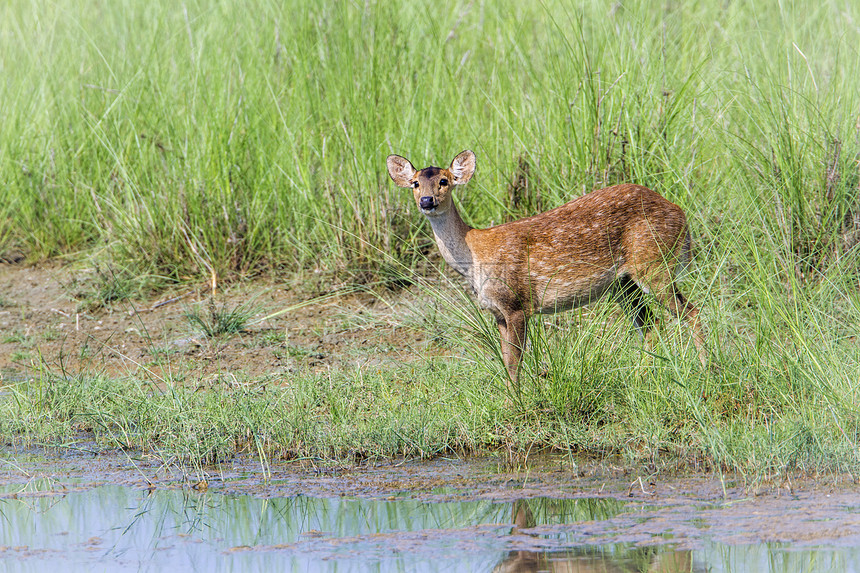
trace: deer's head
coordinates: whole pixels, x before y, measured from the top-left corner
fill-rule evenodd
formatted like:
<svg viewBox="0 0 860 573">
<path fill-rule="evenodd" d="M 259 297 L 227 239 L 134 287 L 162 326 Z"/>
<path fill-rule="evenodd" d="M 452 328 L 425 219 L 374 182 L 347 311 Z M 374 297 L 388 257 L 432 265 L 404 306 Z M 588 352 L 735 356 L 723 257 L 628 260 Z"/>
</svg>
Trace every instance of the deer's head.
<svg viewBox="0 0 860 573">
<path fill-rule="evenodd" d="M 400 187 L 412 187 L 415 200 L 422 213 L 429 217 L 437 216 L 446 213 L 452 204 L 451 192 L 454 185 L 462 185 L 468 182 L 474 173 L 476 165 L 475 155 L 472 151 L 466 150 L 457 155 L 447 169 L 430 166 L 417 171 L 406 158 L 396 155 L 390 155 L 387 159 L 388 172 L 393 181 Z"/>
</svg>

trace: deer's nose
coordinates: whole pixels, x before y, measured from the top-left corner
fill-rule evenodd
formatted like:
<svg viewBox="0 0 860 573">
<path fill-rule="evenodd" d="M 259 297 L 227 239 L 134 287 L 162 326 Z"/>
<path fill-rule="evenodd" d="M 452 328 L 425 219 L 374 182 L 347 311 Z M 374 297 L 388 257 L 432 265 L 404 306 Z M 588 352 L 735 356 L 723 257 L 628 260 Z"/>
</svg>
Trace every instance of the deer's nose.
<svg viewBox="0 0 860 573">
<path fill-rule="evenodd" d="M 419 202 L 420 208 L 426 210 L 430 210 L 436 207 L 435 199 L 431 196 L 425 196 L 420 198 Z"/>
</svg>

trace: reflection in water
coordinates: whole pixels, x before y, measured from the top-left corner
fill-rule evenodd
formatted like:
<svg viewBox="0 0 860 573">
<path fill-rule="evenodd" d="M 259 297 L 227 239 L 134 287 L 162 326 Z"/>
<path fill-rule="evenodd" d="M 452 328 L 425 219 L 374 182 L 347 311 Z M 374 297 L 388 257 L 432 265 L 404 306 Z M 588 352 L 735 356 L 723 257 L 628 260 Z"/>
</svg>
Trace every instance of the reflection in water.
<svg viewBox="0 0 860 573">
<path fill-rule="evenodd" d="M 0 490 L 0 570 L 17 571 L 163 571 L 259 571 L 282 570 L 393 571 L 503 571 L 608 572 L 773 571 L 849 571 L 860 559 L 856 549 L 790 551 L 778 545 L 729 546 L 702 540 L 702 550 L 680 551 L 665 545 L 639 546 L 632 543 L 596 543 L 602 536 L 625 531 L 630 524 L 649 519 L 641 508 L 613 499 L 558 500 L 542 498 L 503 504 L 483 501 L 433 503 L 412 499 L 385 500 L 295 497 L 264 499 L 249 496 L 175 490 L 146 491 L 114 486 L 78 491 L 53 482 L 42 481 Z"/>
<path fill-rule="evenodd" d="M 545 553 L 529 551 L 512 551 L 507 558 L 492 571 L 502 573 L 532 573 L 541 572 L 564 573 L 632 573 L 641 572 L 658 573 L 687 573 L 703 569 L 692 569 L 692 551 L 659 550 L 653 547 L 635 549 L 629 558 L 619 556 L 594 549 L 582 549 Z"/>
<path fill-rule="evenodd" d="M 499 573 L 534 573 L 538 572 L 569 573 L 632 573 L 636 572 L 663 573 L 680 573 L 693 571 L 692 551 L 686 550 L 676 551 L 672 547 L 656 546 L 619 548 L 617 544 L 612 552 L 600 547 L 577 548 L 572 550 L 545 552 L 526 550 L 512 550 L 492 571 Z M 620 512 L 620 508 L 612 515 L 608 515 L 614 508 L 612 502 L 621 505 L 615 500 L 582 499 L 576 500 L 549 500 L 543 499 L 519 500 L 512 503 L 512 535 L 530 535 L 527 531 L 539 524 L 532 507 L 536 506 L 540 511 L 554 521 L 571 522 L 593 519 L 606 519 Z M 569 519 L 578 513 L 581 519 Z"/>
</svg>

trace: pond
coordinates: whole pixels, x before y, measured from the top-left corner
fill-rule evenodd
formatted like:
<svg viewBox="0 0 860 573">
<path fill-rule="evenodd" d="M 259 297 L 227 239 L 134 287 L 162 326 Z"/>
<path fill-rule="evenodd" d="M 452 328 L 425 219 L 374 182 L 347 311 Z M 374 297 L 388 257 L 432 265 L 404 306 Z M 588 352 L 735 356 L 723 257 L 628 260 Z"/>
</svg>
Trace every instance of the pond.
<svg viewBox="0 0 860 573">
<path fill-rule="evenodd" d="M 646 494 L 650 484 L 633 482 L 636 488 L 618 488 L 619 483 L 543 473 L 505 477 L 475 470 L 466 462 L 403 465 L 362 472 L 301 471 L 272 476 L 264 483 L 251 471 L 219 475 L 196 490 L 185 482 L 166 479 L 147 485 L 121 470 L 108 470 L 101 481 L 54 467 L 50 477 L 35 477 L 32 456 L 27 470 L 8 458 L 0 494 L 0 568 L 10 571 L 188 571 L 575 571 L 580 572 L 781 571 L 860 571 L 860 503 L 851 488 L 827 493 L 751 496 L 710 495 L 698 480 L 682 494 Z M 402 489 L 414 477 L 416 489 Z M 652 488 L 673 488 L 684 480 Z M 455 487 L 460 478 L 466 487 Z"/>
</svg>

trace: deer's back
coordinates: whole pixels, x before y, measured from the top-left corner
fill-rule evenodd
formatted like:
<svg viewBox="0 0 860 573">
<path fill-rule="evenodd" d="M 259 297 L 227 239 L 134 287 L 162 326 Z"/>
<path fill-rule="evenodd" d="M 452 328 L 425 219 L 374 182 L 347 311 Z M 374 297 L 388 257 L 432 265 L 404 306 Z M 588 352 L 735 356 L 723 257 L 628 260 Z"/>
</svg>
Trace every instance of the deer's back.
<svg viewBox="0 0 860 573">
<path fill-rule="evenodd" d="M 631 273 L 634 267 L 660 262 L 664 263 L 680 256 L 686 236 L 686 219 L 682 209 L 648 188 L 629 183 L 594 191 L 544 213 L 486 229 L 473 229 L 468 232 L 466 240 L 473 254 L 474 265 L 473 288 L 489 302 L 532 308 L 532 312 L 550 312 L 574 307 L 599 297 L 619 276 Z M 524 293 L 528 293 L 529 301 L 522 301 Z"/>
</svg>

